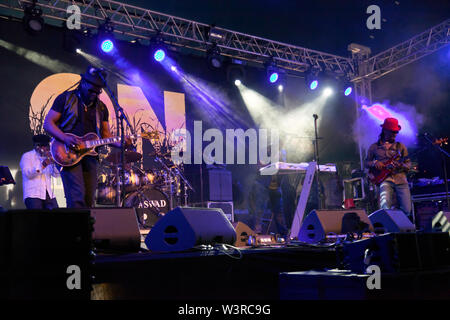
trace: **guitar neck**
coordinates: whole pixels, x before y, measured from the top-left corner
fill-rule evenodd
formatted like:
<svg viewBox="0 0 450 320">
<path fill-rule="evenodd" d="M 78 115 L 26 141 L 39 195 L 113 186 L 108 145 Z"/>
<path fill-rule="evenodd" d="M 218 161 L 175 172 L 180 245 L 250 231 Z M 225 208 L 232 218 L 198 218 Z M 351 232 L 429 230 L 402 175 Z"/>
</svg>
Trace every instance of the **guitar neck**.
<svg viewBox="0 0 450 320">
<path fill-rule="evenodd" d="M 89 148 L 96 147 L 104 145 L 112 144 L 121 141 L 121 137 L 117 136 L 116 137 L 112 137 L 103 139 L 94 140 L 86 141 L 86 147 Z M 132 138 L 136 136 L 131 136 Z"/>
</svg>

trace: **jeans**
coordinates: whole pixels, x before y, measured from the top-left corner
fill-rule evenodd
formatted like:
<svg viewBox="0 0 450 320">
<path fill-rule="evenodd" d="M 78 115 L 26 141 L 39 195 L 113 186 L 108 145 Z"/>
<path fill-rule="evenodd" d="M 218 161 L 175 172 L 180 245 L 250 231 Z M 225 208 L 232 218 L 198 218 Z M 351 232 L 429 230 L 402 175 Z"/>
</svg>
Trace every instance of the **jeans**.
<svg viewBox="0 0 450 320">
<path fill-rule="evenodd" d="M 56 198 L 50 198 L 47 192 L 46 195 L 46 199 L 44 200 L 37 198 L 26 198 L 25 201 L 24 200 L 27 209 L 47 209 L 49 210 L 58 208 L 58 204 L 57 203 Z"/>
<path fill-rule="evenodd" d="M 399 184 L 397 185 L 389 181 L 384 181 L 380 186 L 380 209 L 391 209 L 395 201 L 393 200 L 397 200 L 397 205 L 411 220 L 412 210 L 412 204 L 410 190 L 408 184 Z M 393 197 L 396 196 L 396 198 Z"/>
<path fill-rule="evenodd" d="M 66 200 L 68 208 L 87 208 L 94 207 L 96 187 L 97 187 L 97 170 L 98 162 L 96 158 L 91 156 L 86 156 L 77 165 L 70 167 L 64 167 L 60 174 L 63 183 Z"/>
</svg>

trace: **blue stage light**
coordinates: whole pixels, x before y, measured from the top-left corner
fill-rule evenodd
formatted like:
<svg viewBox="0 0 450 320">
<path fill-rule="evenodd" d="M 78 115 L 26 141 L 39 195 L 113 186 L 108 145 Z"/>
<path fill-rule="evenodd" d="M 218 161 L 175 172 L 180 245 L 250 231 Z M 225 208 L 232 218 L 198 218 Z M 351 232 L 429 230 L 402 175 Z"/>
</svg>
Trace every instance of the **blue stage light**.
<svg viewBox="0 0 450 320">
<path fill-rule="evenodd" d="M 165 50 L 159 49 L 155 51 L 154 55 L 154 59 L 159 62 L 163 61 L 165 57 L 165 52 L 163 51 Z"/>
<path fill-rule="evenodd" d="M 350 95 L 352 91 L 352 87 L 347 87 L 344 92 L 345 97 L 346 96 Z"/>
<path fill-rule="evenodd" d="M 278 79 L 279 77 L 278 73 L 274 72 L 270 75 L 269 80 L 271 83 L 275 83 Z"/>
<path fill-rule="evenodd" d="M 114 42 L 109 39 L 105 39 L 107 40 L 102 41 L 101 46 L 102 51 L 106 52 L 107 53 L 111 52 L 114 48 Z"/>
<path fill-rule="evenodd" d="M 310 84 L 310 88 L 311 90 L 315 90 L 318 86 L 318 81 L 316 80 L 312 81 Z"/>
</svg>

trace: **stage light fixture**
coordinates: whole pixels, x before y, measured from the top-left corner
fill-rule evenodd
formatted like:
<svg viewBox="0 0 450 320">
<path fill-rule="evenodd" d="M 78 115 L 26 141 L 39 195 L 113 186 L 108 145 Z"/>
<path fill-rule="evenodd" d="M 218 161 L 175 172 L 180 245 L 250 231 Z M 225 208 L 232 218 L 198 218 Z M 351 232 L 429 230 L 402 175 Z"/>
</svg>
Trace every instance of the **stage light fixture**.
<svg viewBox="0 0 450 320">
<path fill-rule="evenodd" d="M 324 89 L 322 94 L 326 97 L 328 97 L 332 95 L 333 93 L 333 89 L 329 87 L 327 87 Z"/>
<path fill-rule="evenodd" d="M 23 23 L 27 31 L 35 35 L 39 33 L 43 30 L 44 25 L 44 21 L 42 17 L 43 12 L 41 8 L 37 7 L 36 6 L 36 1 L 33 1 L 33 4 L 25 7 L 24 12 Z"/>
<path fill-rule="evenodd" d="M 107 53 L 111 52 L 114 48 L 114 44 L 113 41 L 109 39 L 106 39 L 101 42 L 101 48 L 103 52 Z"/>
<path fill-rule="evenodd" d="M 166 45 L 164 44 L 164 40 L 161 35 L 158 33 L 150 39 L 150 54 L 153 58 L 156 61 L 161 63 L 166 58 L 168 50 L 167 49 Z"/>
<path fill-rule="evenodd" d="M 284 86 L 280 84 L 278 87 L 278 91 L 281 92 L 283 92 L 284 88 Z"/>
<path fill-rule="evenodd" d="M 344 92 L 345 97 L 346 96 L 349 96 L 352 92 L 352 87 L 350 86 L 346 88 Z"/>
<path fill-rule="evenodd" d="M 100 49 L 105 53 L 111 53 L 114 49 L 115 48 L 114 41 L 114 28 L 111 22 L 110 23 L 110 18 L 106 18 L 105 22 L 99 26 L 98 31 L 98 40 L 100 45 Z"/>
<path fill-rule="evenodd" d="M 318 80 L 312 80 L 309 85 L 309 86 L 311 90 L 315 90 L 318 86 L 318 82 L 319 84 Z"/>
<path fill-rule="evenodd" d="M 269 79 L 270 83 L 274 83 L 278 81 L 279 75 L 277 72 L 272 72 L 269 77 Z"/>
<path fill-rule="evenodd" d="M 220 50 L 215 44 L 214 46 L 207 50 L 207 57 L 209 64 L 215 68 L 221 68 L 222 66 L 222 57 L 220 54 Z"/>
<path fill-rule="evenodd" d="M 154 56 L 154 58 L 157 62 L 161 62 L 165 59 L 166 55 L 165 51 L 162 49 L 157 49 L 154 53 L 153 58 Z"/>
<path fill-rule="evenodd" d="M 236 86 L 240 86 L 242 84 L 241 80 L 237 79 L 234 81 L 234 83 Z"/>
<path fill-rule="evenodd" d="M 82 54 L 82 50 L 78 48 L 76 49 L 76 53 L 80 54 L 81 52 Z"/>
<path fill-rule="evenodd" d="M 178 69 L 174 66 L 171 66 L 171 71 L 176 72 L 177 70 Z"/>
<path fill-rule="evenodd" d="M 213 24 L 210 28 L 208 33 L 209 41 L 214 43 L 223 41 L 225 38 L 225 31 L 218 29 Z"/>
</svg>

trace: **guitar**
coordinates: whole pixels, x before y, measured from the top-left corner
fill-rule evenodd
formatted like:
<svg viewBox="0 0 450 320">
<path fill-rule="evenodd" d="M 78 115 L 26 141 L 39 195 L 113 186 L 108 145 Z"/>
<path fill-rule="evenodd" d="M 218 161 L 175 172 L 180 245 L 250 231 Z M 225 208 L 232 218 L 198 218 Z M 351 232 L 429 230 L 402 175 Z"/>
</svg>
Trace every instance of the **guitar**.
<svg viewBox="0 0 450 320">
<path fill-rule="evenodd" d="M 109 138 L 101 139 L 94 133 L 88 133 L 82 137 L 69 133 L 65 133 L 78 138 L 84 142 L 85 148 L 75 150 L 69 147 L 65 144 L 59 140 L 53 139 L 50 144 L 50 151 L 54 162 L 61 166 L 65 167 L 72 166 L 76 164 L 82 160 L 86 156 L 97 156 L 98 154 L 95 150 L 95 148 L 104 145 L 115 143 L 120 141 L 122 139 L 119 137 L 113 137 Z M 135 135 L 129 136 L 132 138 L 147 137 L 147 133 L 143 133 L 139 135 Z"/>
<path fill-rule="evenodd" d="M 389 159 L 383 162 L 385 166 L 380 171 L 375 168 L 370 168 L 368 176 L 370 181 L 375 184 L 379 185 L 390 175 L 395 172 L 398 168 L 402 167 L 404 160 L 398 153 Z M 433 146 L 438 144 L 441 146 L 448 143 L 448 138 L 439 138 L 441 139 L 436 139 L 432 142 Z M 415 152 L 408 157 L 410 157 L 418 152 Z"/>
<path fill-rule="evenodd" d="M 381 162 L 384 163 L 384 167 L 380 170 L 379 170 L 375 168 L 370 168 L 368 177 L 371 182 L 377 185 L 379 185 L 390 175 L 396 170 L 401 167 L 402 167 L 404 159 L 402 159 L 400 155 L 396 154 L 388 160 Z"/>
</svg>

